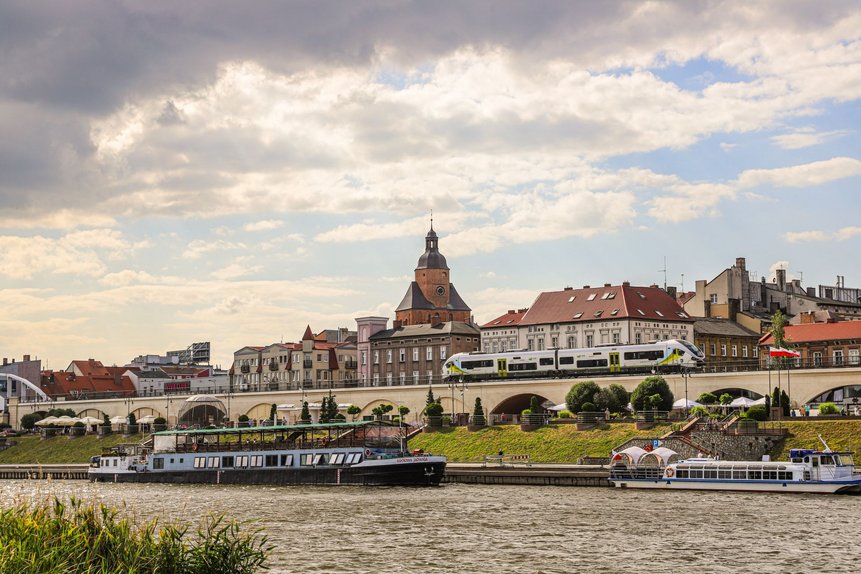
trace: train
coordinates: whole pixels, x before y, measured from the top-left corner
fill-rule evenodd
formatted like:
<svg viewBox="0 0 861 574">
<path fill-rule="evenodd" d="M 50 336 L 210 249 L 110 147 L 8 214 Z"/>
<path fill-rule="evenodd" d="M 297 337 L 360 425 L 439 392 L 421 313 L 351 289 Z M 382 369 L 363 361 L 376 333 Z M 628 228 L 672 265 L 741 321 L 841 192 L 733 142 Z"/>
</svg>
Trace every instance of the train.
<svg viewBox="0 0 861 574">
<path fill-rule="evenodd" d="M 704 353 L 689 341 L 675 339 L 643 344 L 602 346 L 587 348 L 557 348 L 539 351 L 519 350 L 494 353 L 479 352 L 457 353 L 448 358 L 444 365 L 443 380 L 477 380 L 535 378 L 553 378 L 643 373 L 657 373 L 701 369 L 705 358 Z"/>
</svg>

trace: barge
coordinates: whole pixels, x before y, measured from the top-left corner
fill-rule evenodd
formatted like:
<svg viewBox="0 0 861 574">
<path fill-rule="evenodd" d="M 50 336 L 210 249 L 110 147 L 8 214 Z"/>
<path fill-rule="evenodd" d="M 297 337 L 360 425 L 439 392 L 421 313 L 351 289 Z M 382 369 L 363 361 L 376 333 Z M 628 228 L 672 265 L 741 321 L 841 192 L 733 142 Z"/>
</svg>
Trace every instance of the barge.
<svg viewBox="0 0 861 574">
<path fill-rule="evenodd" d="M 150 443 L 116 446 L 91 459 L 88 474 L 90 481 L 117 482 L 220 484 L 301 485 L 438 486 L 444 475 L 447 458 L 407 450 L 406 427 L 383 421 L 362 421 L 256 427 L 173 430 L 154 433 Z"/>
</svg>

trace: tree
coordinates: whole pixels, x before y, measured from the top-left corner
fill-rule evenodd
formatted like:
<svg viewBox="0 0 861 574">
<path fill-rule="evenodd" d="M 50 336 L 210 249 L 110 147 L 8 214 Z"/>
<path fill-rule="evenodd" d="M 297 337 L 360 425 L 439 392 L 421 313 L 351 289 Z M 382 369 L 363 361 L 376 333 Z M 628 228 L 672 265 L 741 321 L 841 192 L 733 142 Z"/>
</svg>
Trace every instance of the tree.
<svg viewBox="0 0 861 574">
<path fill-rule="evenodd" d="M 597 384 L 592 381 L 583 381 L 572 386 L 566 396 L 566 407 L 573 413 L 579 413 L 582 409 L 583 402 L 595 402 L 595 395 L 599 393 L 601 389 Z"/>
<path fill-rule="evenodd" d="M 129 426 L 133 426 L 137 424 L 136 417 L 134 413 L 129 413 L 127 417 L 128 424 Z"/>
<path fill-rule="evenodd" d="M 302 424 L 311 424 L 311 417 L 307 401 L 303 401 L 300 416 L 300 420 Z"/>
<path fill-rule="evenodd" d="M 384 415 L 393 410 L 394 406 L 390 404 L 382 404 L 372 409 L 372 413 L 379 419 Z"/>
<path fill-rule="evenodd" d="M 277 406 L 274 402 L 270 408 L 269 420 L 274 424 L 277 416 Z"/>
<path fill-rule="evenodd" d="M 401 404 L 398 408 L 399 415 L 402 421 L 408 414 L 409 414 L 410 410 L 407 406 Z"/>
<path fill-rule="evenodd" d="M 715 404 L 718 400 L 717 396 L 710 392 L 705 392 L 698 396 L 697 402 L 704 404 L 710 405 L 711 404 Z"/>
<path fill-rule="evenodd" d="M 429 387 L 427 396 L 426 401 L 426 406 L 428 406 L 434 403 L 438 402 L 439 401 L 435 398 L 431 387 Z"/>
<path fill-rule="evenodd" d="M 780 389 L 777 387 L 775 387 L 772 392 L 771 399 L 771 406 L 775 407 L 779 407 L 781 405 L 780 400 Z"/>
<path fill-rule="evenodd" d="M 357 415 L 361 413 L 361 408 L 355 405 L 350 405 L 347 409 L 347 413 L 351 416 L 353 421 L 355 421 Z"/>
<path fill-rule="evenodd" d="M 779 309 L 772 315 L 772 324 L 768 331 L 772 338 L 774 346 L 780 348 L 790 348 L 785 339 L 785 333 L 786 317 Z M 785 361 L 785 357 L 775 357 L 774 360 L 778 369 L 783 368 Z M 778 405 L 778 401 L 773 401 L 773 405 Z"/>
<path fill-rule="evenodd" d="M 534 413 L 539 413 L 542 409 L 539 397 L 532 395 L 530 402 L 530 410 Z"/>
<path fill-rule="evenodd" d="M 21 417 L 20 426 L 26 430 L 30 430 L 34 428 L 36 422 L 37 422 L 43 418 L 37 413 L 30 413 Z"/>
<path fill-rule="evenodd" d="M 719 401 L 721 405 L 728 405 L 733 401 L 733 397 L 728 393 L 724 393 L 719 396 Z"/>
<path fill-rule="evenodd" d="M 612 395 L 614 400 L 609 404 L 607 406 L 611 412 L 620 413 L 625 411 L 630 400 L 630 393 L 621 385 L 617 383 L 607 386 L 607 391 Z"/>
<path fill-rule="evenodd" d="M 473 424 L 479 426 L 485 424 L 485 416 L 484 411 L 480 397 L 476 397 L 474 406 L 473 415 Z"/>
<path fill-rule="evenodd" d="M 783 416 L 788 417 L 790 414 L 791 407 L 790 406 L 790 399 L 788 395 L 785 391 L 781 391 L 780 400 L 779 404 L 782 410 Z"/>
<path fill-rule="evenodd" d="M 652 410 L 657 410 L 668 411 L 672 409 L 673 399 L 673 395 L 668 385 L 663 377 L 659 376 L 650 376 L 643 380 L 632 393 L 630 399 L 635 411 Z M 659 400 L 656 402 L 651 398 L 655 395 L 659 395 Z"/>
</svg>

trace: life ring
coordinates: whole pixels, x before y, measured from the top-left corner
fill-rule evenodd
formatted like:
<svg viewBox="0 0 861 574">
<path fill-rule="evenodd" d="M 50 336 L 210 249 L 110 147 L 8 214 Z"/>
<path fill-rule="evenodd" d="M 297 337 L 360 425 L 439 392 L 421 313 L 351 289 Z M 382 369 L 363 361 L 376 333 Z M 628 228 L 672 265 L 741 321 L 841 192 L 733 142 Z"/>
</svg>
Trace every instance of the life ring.
<svg viewBox="0 0 861 574">
<path fill-rule="evenodd" d="M 674 475 L 674 471 L 672 468 L 668 468 L 667 470 L 666 468 L 666 475 L 668 478 L 672 478 Z"/>
<path fill-rule="evenodd" d="M 192 451 L 197 453 L 199 446 L 197 443 L 193 443 L 192 446 Z"/>
<path fill-rule="evenodd" d="M 371 456 L 372 452 L 370 449 L 365 449 L 364 453 L 365 455 L 365 457 L 367 457 Z"/>
</svg>

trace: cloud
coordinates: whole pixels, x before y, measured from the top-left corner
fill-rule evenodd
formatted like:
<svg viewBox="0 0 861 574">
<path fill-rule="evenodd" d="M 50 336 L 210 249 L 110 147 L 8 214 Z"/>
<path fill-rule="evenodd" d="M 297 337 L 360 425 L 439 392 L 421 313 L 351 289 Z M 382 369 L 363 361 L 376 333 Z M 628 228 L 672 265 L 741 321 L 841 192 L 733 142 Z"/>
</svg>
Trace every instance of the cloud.
<svg viewBox="0 0 861 574">
<path fill-rule="evenodd" d="M 844 130 L 840 130 L 824 132 L 818 132 L 813 128 L 805 128 L 792 133 L 772 136 L 771 140 L 774 144 L 783 149 L 799 149 L 818 145 L 835 138 L 845 135 L 847 132 Z"/>
<path fill-rule="evenodd" d="M 846 227 L 832 232 L 827 232 L 818 230 L 795 232 L 788 232 L 784 235 L 784 239 L 790 243 L 814 242 L 843 241 L 849 240 L 858 235 L 861 235 L 861 227 Z"/>
<path fill-rule="evenodd" d="M 746 170 L 739 175 L 737 185 L 741 188 L 747 188 L 768 185 L 776 187 L 810 187 L 845 178 L 861 175 L 861 160 L 848 157 L 836 157 L 831 159 L 782 168 L 768 169 Z"/>
<path fill-rule="evenodd" d="M 248 232 L 267 231 L 279 228 L 283 226 L 283 221 L 279 220 L 263 220 L 255 222 L 249 223 L 243 226 L 243 229 Z"/>
<path fill-rule="evenodd" d="M 218 252 L 234 250 L 243 250 L 247 248 L 246 244 L 239 242 L 233 242 L 222 240 L 192 240 L 185 248 L 181 254 L 188 259 L 198 259 L 205 255 L 209 254 L 213 252 Z"/>
</svg>

